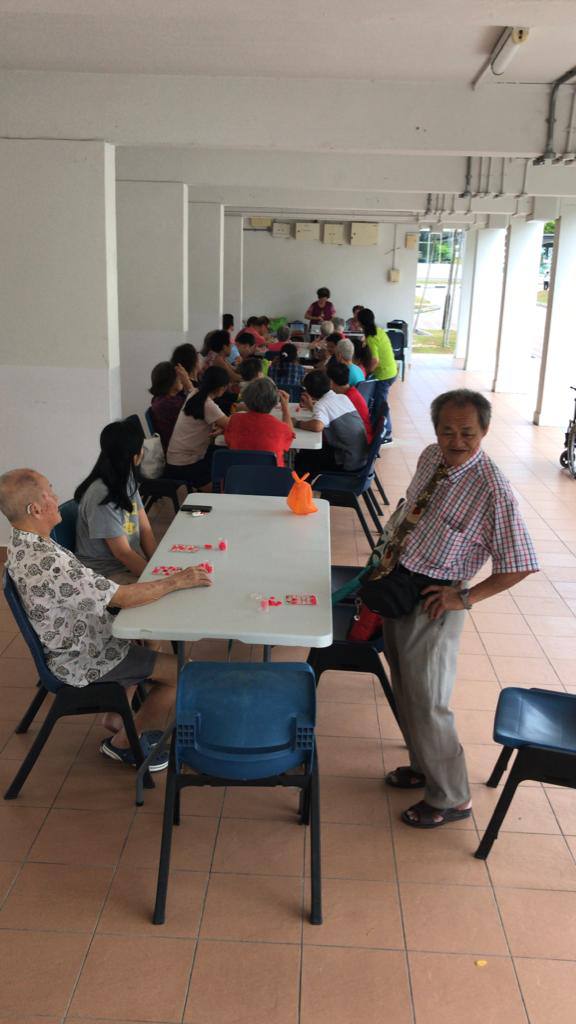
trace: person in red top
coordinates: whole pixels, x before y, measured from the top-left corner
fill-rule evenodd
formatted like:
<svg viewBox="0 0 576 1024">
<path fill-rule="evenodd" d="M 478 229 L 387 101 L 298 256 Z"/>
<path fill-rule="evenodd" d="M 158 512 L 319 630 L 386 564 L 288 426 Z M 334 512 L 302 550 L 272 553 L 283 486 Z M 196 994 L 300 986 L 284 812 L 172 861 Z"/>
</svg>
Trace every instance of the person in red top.
<svg viewBox="0 0 576 1024">
<path fill-rule="evenodd" d="M 325 371 L 330 379 L 332 390 L 336 393 L 345 395 L 352 403 L 361 417 L 366 433 L 368 444 L 372 442 L 374 435 L 374 430 L 371 422 L 367 404 L 363 396 L 357 388 L 349 385 L 349 369 L 347 365 L 332 358 L 327 365 Z"/>
<path fill-rule="evenodd" d="M 235 413 L 230 417 L 224 433 L 226 443 L 230 449 L 254 451 L 271 451 L 275 453 L 278 467 L 285 467 L 284 454 L 290 449 L 294 434 L 290 413 L 287 393 L 278 390 L 271 379 L 264 377 L 258 378 L 247 385 L 242 394 L 242 400 L 248 411 Z M 282 421 L 270 414 L 280 400 L 282 415 Z"/>
</svg>

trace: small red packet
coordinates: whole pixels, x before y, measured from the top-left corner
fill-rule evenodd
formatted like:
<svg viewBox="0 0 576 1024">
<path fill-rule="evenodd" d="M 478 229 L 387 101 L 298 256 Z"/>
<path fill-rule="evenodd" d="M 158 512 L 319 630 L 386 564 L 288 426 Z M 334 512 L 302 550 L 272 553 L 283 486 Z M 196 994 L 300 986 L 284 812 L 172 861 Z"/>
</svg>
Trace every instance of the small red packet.
<svg viewBox="0 0 576 1024">
<path fill-rule="evenodd" d="M 200 549 L 197 545 L 177 544 L 173 544 L 170 549 L 171 552 L 189 553 L 193 553 L 199 551 Z"/>
<path fill-rule="evenodd" d="M 318 604 L 318 601 L 316 595 L 310 594 L 288 594 L 285 599 L 287 604 L 295 606 L 314 606 Z"/>
<path fill-rule="evenodd" d="M 174 566 L 160 565 L 152 568 L 152 575 L 158 575 L 169 576 L 175 573 L 182 571 L 183 567 L 179 566 Z"/>
</svg>

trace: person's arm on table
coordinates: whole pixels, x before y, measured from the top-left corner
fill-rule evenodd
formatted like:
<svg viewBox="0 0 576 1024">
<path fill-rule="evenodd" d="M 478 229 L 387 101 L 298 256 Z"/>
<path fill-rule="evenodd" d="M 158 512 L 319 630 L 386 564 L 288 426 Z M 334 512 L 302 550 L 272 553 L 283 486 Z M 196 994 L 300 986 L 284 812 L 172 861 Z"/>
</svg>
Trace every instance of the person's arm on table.
<svg viewBox="0 0 576 1024">
<path fill-rule="evenodd" d="M 167 594 L 180 590 L 207 586 L 211 586 L 212 581 L 208 573 L 197 566 L 191 566 L 164 579 L 148 582 L 141 582 L 119 586 L 115 593 L 107 606 L 119 609 L 137 607 L 155 602 Z"/>
<path fill-rule="evenodd" d="M 322 432 L 324 425 L 320 420 L 312 418 L 313 419 L 299 420 L 295 420 L 293 425 L 301 429 L 316 432 Z M 315 402 L 307 392 L 302 392 L 300 402 L 301 407 L 310 411 L 313 411 Z"/>
<path fill-rule="evenodd" d="M 281 408 L 282 416 L 282 421 L 288 426 L 290 430 L 293 430 L 293 424 L 289 407 L 289 396 L 287 392 L 279 389 L 278 392 Z"/>
</svg>

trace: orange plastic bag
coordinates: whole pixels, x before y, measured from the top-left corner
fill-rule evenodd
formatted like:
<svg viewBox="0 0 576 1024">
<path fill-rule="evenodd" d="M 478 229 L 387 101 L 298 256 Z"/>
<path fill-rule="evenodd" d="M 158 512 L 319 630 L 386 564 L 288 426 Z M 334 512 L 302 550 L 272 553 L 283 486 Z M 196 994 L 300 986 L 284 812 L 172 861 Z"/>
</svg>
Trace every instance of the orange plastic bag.
<svg viewBox="0 0 576 1024">
<path fill-rule="evenodd" d="M 319 511 L 314 503 L 312 489 L 309 483 L 306 482 L 310 473 L 305 473 L 301 478 L 293 471 L 292 476 L 295 482 L 292 487 L 287 497 L 287 503 L 292 512 L 299 515 L 305 515 Z"/>
</svg>

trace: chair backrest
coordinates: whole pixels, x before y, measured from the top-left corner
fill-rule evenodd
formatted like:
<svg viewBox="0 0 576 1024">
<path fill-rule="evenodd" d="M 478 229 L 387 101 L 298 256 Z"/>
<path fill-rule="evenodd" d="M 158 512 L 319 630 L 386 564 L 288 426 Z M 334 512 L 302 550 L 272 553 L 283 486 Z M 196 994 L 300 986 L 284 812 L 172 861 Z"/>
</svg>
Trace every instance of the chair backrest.
<svg viewBox="0 0 576 1024">
<path fill-rule="evenodd" d="M 362 487 L 373 477 L 374 471 L 374 465 L 378 456 L 383 440 L 385 425 L 385 416 L 381 410 L 375 422 L 373 439 L 368 449 L 366 463 L 357 473 Z"/>
<path fill-rule="evenodd" d="M 178 686 L 176 716 L 176 758 L 178 767 L 184 763 L 205 774 L 225 779 L 259 779 L 278 775 L 313 758 L 316 711 L 316 689 L 314 673 L 309 665 L 297 663 L 190 662 L 182 669 Z"/>
<path fill-rule="evenodd" d="M 154 424 L 153 411 L 151 405 L 145 410 L 145 418 L 149 433 L 152 435 L 157 432 Z"/>
<path fill-rule="evenodd" d="M 403 331 L 392 328 L 387 328 L 387 333 L 391 343 L 394 354 L 397 359 L 404 360 L 404 351 L 406 344 L 406 339 Z"/>
<path fill-rule="evenodd" d="M 286 391 L 289 397 L 289 402 L 296 403 L 300 402 L 302 387 L 300 384 L 281 384 L 277 385 L 280 389 Z"/>
<path fill-rule="evenodd" d="M 224 493 L 235 494 L 271 496 L 287 496 L 293 484 L 292 475 L 290 469 L 274 466 L 233 466 L 226 473 Z"/>
<path fill-rule="evenodd" d="M 273 452 L 263 451 L 250 451 L 232 450 L 224 448 L 214 450 L 212 465 L 212 483 L 215 491 L 222 491 L 228 470 L 233 466 L 277 466 L 276 457 Z"/>
<path fill-rule="evenodd" d="M 74 553 L 76 548 L 76 531 L 79 505 L 73 498 L 59 506 L 59 511 L 62 518 L 61 522 L 52 528 L 51 534 L 51 538 L 63 547 Z"/>
<path fill-rule="evenodd" d="M 23 606 L 17 588 L 6 570 L 3 577 L 3 587 L 4 595 L 24 639 L 32 655 L 41 681 L 47 690 L 55 693 L 65 684 L 51 673 L 47 666 L 43 649 L 39 639 L 28 618 Z"/>
<path fill-rule="evenodd" d="M 357 383 L 356 388 L 364 398 L 368 407 L 369 414 L 372 416 L 372 411 L 374 404 L 378 381 L 374 380 L 364 380 Z"/>
</svg>

